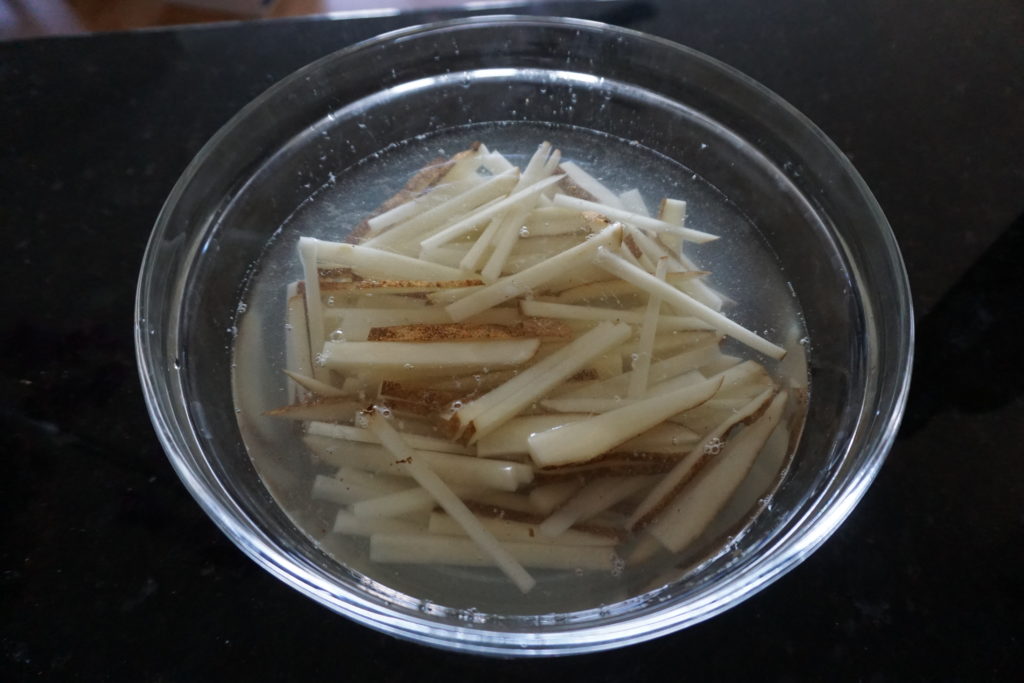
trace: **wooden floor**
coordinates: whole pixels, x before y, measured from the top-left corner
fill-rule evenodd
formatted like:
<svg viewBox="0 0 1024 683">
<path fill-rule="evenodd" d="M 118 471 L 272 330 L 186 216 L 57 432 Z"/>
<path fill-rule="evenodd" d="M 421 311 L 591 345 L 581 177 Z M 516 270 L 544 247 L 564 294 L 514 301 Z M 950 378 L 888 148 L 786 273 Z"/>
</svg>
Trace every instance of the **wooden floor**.
<svg viewBox="0 0 1024 683">
<path fill-rule="evenodd" d="M 215 22 L 263 17 L 268 18 L 370 10 L 427 8 L 465 4 L 466 0 L 161 0 L 0 0 L 0 40 L 173 25 Z M 216 8 L 235 7 L 236 12 Z"/>
</svg>

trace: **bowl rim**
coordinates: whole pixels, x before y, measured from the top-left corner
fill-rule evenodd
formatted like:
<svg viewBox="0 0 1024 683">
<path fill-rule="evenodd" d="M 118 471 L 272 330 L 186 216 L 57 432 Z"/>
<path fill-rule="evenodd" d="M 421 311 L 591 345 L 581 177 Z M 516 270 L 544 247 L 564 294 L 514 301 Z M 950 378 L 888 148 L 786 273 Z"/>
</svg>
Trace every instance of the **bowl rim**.
<svg viewBox="0 0 1024 683">
<path fill-rule="evenodd" d="M 872 483 L 893 443 L 906 406 L 913 356 L 914 327 L 908 275 L 892 229 L 866 183 L 844 154 L 814 123 L 776 93 L 728 64 L 679 43 L 642 32 L 585 19 L 497 14 L 454 19 L 401 28 L 364 40 L 324 56 L 287 75 L 248 103 L 215 133 L 183 171 L 159 213 L 145 250 L 136 291 L 134 333 L 137 362 L 147 409 L 161 445 L 182 482 L 210 518 L 251 559 L 292 588 L 356 622 L 397 637 L 445 649 L 501 656 L 528 656 L 587 653 L 621 647 L 666 635 L 710 618 L 762 590 L 800 563 L 834 533 Z M 742 584 L 719 587 L 696 604 L 666 605 L 646 616 L 639 625 L 630 616 L 616 622 L 547 633 L 530 633 L 447 624 L 390 610 L 345 587 L 314 576 L 277 547 L 277 543 L 254 525 L 241 523 L 244 513 L 229 497 L 212 495 L 201 472 L 195 471 L 185 451 L 203 452 L 184 407 L 174 411 L 174 396 L 181 396 L 179 374 L 159 363 L 160 350 L 177 348 L 177 324 L 167 337 L 155 338 L 149 323 L 149 302 L 158 286 L 167 295 L 165 283 L 154 281 L 155 265 L 162 257 L 162 240 L 171 219 L 171 213 L 197 173 L 227 136 L 272 97 L 330 61 L 347 59 L 379 45 L 445 31 L 511 24 L 607 33 L 654 44 L 705 64 L 764 98 L 816 138 L 851 181 L 872 218 L 896 281 L 892 292 L 897 336 L 904 351 L 895 361 L 897 371 L 889 375 L 887 413 L 870 425 L 873 446 L 851 477 L 838 486 L 833 479 L 820 497 L 821 510 L 813 519 L 793 521 L 800 530 L 781 540 L 776 554 L 751 561 Z M 176 287 L 167 320 L 180 320 L 182 296 Z M 187 270 L 197 247 L 196 239 L 180 260 Z"/>
</svg>

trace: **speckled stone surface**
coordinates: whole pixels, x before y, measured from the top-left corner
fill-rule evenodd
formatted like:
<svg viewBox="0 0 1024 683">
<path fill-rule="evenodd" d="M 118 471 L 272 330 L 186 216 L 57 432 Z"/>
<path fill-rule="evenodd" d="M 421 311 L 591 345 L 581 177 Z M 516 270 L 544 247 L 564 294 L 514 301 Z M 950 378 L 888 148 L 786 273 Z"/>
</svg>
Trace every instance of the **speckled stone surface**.
<svg viewBox="0 0 1024 683">
<path fill-rule="evenodd" d="M 1018 2 L 739 0 L 524 4 L 515 11 L 591 17 L 668 37 L 732 64 L 777 92 L 817 123 L 855 163 L 885 210 L 904 251 L 917 307 L 919 334 L 915 381 L 903 430 L 875 484 L 848 520 L 821 549 L 776 584 L 721 616 L 673 636 L 611 653 L 547 661 L 503 662 L 440 652 L 393 640 L 334 615 L 281 584 L 241 554 L 207 519 L 172 472 L 148 421 L 137 377 L 132 342 L 132 309 L 137 271 L 150 228 L 176 177 L 207 138 L 247 101 L 292 70 L 334 50 L 392 28 L 460 14 L 449 11 L 347 20 L 295 20 L 0 44 L 0 450 L 0 680 L 285 680 L 489 681 L 826 680 L 1014 680 L 1024 672 L 1024 584 L 1024 380 L 1020 364 L 1024 236 L 1024 8 Z"/>
</svg>

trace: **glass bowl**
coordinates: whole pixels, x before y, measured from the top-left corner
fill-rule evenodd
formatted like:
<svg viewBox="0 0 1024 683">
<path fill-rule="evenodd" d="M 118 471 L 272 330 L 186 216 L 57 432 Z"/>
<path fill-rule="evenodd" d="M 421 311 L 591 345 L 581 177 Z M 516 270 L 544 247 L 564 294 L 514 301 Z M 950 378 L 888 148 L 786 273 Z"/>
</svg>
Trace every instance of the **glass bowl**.
<svg viewBox="0 0 1024 683">
<path fill-rule="evenodd" d="M 504 656 L 578 653 L 620 647 L 669 633 L 704 620 L 763 589 L 818 547 L 843 521 L 874 478 L 896 434 L 909 386 L 913 333 L 909 286 L 896 242 L 878 205 L 850 162 L 818 128 L 773 93 L 728 66 L 680 45 L 628 30 L 580 20 L 491 16 L 433 24 L 389 33 L 325 57 L 278 83 L 242 110 L 209 141 L 179 179 L 157 220 L 142 265 L 137 297 L 136 348 L 146 401 L 159 438 L 179 476 L 206 512 L 246 554 L 282 581 L 340 614 L 394 636 L 449 649 Z M 411 140 L 428 140 L 494 122 L 610 136 L 610 149 L 633 149 L 684 166 L 711 185 L 755 225 L 800 303 L 809 340 L 806 356 L 812 390 L 802 440 L 773 490 L 735 529 L 661 579 L 569 609 L 479 610 L 406 593 L 334 560 L 294 524 L 273 499 L 246 451 L 232 398 L 232 347 L 245 283 L 277 229 L 301 207 L 315 205 L 318 191 L 370 159 Z"/>
</svg>

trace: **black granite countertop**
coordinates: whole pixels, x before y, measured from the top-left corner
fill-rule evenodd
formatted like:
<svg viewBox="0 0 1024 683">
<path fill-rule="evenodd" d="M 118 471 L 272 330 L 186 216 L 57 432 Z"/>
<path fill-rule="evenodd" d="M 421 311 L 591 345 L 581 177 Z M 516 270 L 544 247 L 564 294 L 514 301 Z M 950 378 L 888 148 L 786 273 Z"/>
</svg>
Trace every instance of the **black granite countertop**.
<svg viewBox="0 0 1024 683">
<path fill-rule="evenodd" d="M 448 11 L 341 20 L 292 20 L 0 43 L 0 359 L 0 519 L 0 680 L 385 680 L 404 681 L 637 680 L 1014 680 L 1024 674 L 1024 408 L 1020 334 L 1024 327 L 1021 275 L 1024 252 L 1024 5 L 1010 1 L 629 0 L 512 6 L 512 11 L 589 17 L 666 36 L 726 61 L 770 87 L 815 121 L 853 161 L 879 199 L 901 244 L 910 274 L 919 328 L 914 386 L 903 430 L 876 482 L 850 518 L 820 550 L 766 591 L 708 622 L 653 642 L 605 654 L 541 661 L 497 661 L 436 651 L 394 640 L 338 617 L 275 580 L 238 551 L 203 514 L 169 466 L 147 418 L 135 367 L 131 313 L 138 267 L 151 226 L 174 181 L 199 147 L 246 102 L 292 70 L 336 49 L 392 28 L 461 14 Z"/>
</svg>

